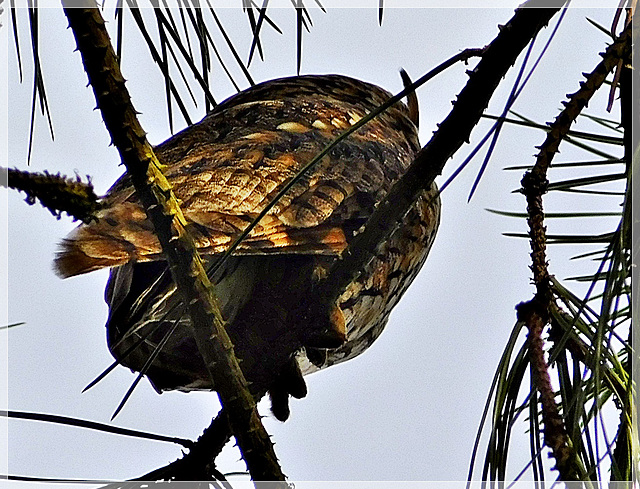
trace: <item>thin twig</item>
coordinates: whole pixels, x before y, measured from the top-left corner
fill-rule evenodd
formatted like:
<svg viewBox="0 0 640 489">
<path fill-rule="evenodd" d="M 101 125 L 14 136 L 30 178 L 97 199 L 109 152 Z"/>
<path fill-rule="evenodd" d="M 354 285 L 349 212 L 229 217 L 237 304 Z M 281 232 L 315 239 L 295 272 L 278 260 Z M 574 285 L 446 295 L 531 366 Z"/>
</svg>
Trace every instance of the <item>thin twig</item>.
<svg viewBox="0 0 640 489">
<path fill-rule="evenodd" d="M 302 168 L 298 172 L 295 176 L 286 183 L 263 209 L 214 263 L 209 270 L 210 276 L 214 276 L 222 267 L 227 260 L 260 222 L 289 191 L 299 182 L 334 148 L 342 141 L 392 106 L 404 98 L 415 92 L 417 88 L 455 64 L 462 61 L 467 62 L 470 58 L 482 56 L 485 48 L 469 48 L 451 57 L 412 83 L 408 85 L 401 91 L 369 113 L 339 135 Z"/>
<path fill-rule="evenodd" d="M 0 417 L 4 417 L 27 420 L 39 421 L 72 426 L 115 434 L 157 441 L 169 442 L 179 444 L 187 448 L 195 447 L 195 443 L 190 440 L 177 437 L 173 437 L 119 427 L 82 419 L 58 415 L 9 410 L 0 410 Z"/>
</svg>

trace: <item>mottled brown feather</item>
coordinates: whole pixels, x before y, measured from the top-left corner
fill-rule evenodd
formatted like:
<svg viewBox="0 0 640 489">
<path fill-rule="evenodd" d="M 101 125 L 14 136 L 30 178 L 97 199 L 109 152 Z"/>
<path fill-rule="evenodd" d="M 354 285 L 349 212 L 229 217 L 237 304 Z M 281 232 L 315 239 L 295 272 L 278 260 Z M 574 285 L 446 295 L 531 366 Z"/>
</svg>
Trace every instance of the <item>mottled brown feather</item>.
<svg viewBox="0 0 640 489">
<path fill-rule="evenodd" d="M 389 94 L 375 86 L 337 76 L 298 77 L 293 85 L 290 79 L 276 80 L 237 95 L 221 104 L 199 123 L 186 129 L 156 148 L 157 155 L 167 166 L 166 174 L 188 220 L 199 225 L 198 245 L 208 254 L 223 251 L 294 175 L 340 133 L 387 99 Z M 349 237 L 339 236 L 338 227 L 347 221 L 371 213 L 358 206 L 341 204 L 366 201 L 371 205 L 386 193 L 397 176 L 403 172 L 418 143 L 405 105 L 398 104 L 339 145 L 285 195 L 239 249 L 238 253 L 270 252 L 323 254 L 341 252 Z M 106 208 L 99 212 L 97 222 L 81 226 L 64 241 L 55 262 L 56 271 L 64 278 L 108 266 L 118 266 L 130 261 L 146 262 L 161 259 L 159 246 L 144 212 L 137 202 L 128 178 L 124 176 L 105 195 Z M 307 233 L 293 230 L 310 229 Z M 331 219 L 338 210 L 337 219 Z"/>
<path fill-rule="evenodd" d="M 337 303 L 328 305 L 322 327 L 308 332 L 308 317 L 296 308 L 314 293 L 314 284 L 324 277 L 400 176 L 404 174 L 419 149 L 417 134 L 417 103 L 411 98 L 412 112 L 400 102 L 336 146 L 276 204 L 247 237 L 214 280 L 215 291 L 236 353 L 253 388 L 271 391 L 274 411 L 280 420 L 288 417 L 288 396 L 302 397 L 306 391 L 301 375 L 360 355 L 382 332 L 391 311 L 418 272 L 434 240 L 440 217 L 440 202 L 435 184 L 425 190 L 401 222 L 393 222 L 380 233 L 377 253 L 345 290 L 336 291 Z M 192 234 L 207 263 L 212 263 L 241 233 L 295 174 L 342 132 L 387 100 L 390 94 L 373 85 L 337 75 L 286 78 L 262 83 L 225 101 L 202 120 L 156 147 L 157 155 L 166 166 L 165 173 L 179 199 Z M 54 266 L 62 277 L 113 266 L 106 294 L 110 312 L 107 324 L 109 349 L 119 362 L 138 372 L 171 329 L 175 331 L 146 373 L 157 390 L 215 389 L 191 335 L 183 305 L 164 263 L 158 242 L 125 174 L 106 194 L 97 222 L 81 225 L 63 241 Z"/>
</svg>

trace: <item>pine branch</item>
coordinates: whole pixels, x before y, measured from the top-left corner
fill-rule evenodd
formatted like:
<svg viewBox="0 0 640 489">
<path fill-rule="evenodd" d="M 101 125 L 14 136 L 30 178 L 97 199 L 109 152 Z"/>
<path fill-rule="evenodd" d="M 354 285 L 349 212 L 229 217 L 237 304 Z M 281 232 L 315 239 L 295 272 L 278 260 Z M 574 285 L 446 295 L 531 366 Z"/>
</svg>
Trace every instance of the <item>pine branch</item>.
<svg viewBox="0 0 640 489">
<path fill-rule="evenodd" d="M 190 480 L 199 479 L 207 480 L 214 474 L 215 466 L 213 462 L 231 437 L 231 430 L 227 416 L 224 410 L 219 412 L 210 425 L 193 445 L 188 454 L 169 464 L 133 480 Z"/>
<path fill-rule="evenodd" d="M 385 229 L 402 219 L 422 191 L 430 187 L 435 179 L 442 171 L 446 163 L 470 136 L 472 129 L 478 122 L 498 85 L 508 70 L 515 62 L 518 56 L 531 40 L 549 21 L 559 9 L 520 8 L 506 25 L 502 26 L 499 34 L 487 47 L 480 61 L 474 70 L 468 72 L 470 79 L 459 95 L 452 110 L 431 139 L 421 150 L 408 170 L 393 187 L 368 221 L 364 231 L 356 237 L 319 286 L 319 290 L 312 296 L 325 298 L 328 304 L 336 303 L 335 291 L 342 291 L 365 266 L 375 254 L 381 229 Z M 309 318 L 318 317 L 317 309 L 312 309 Z M 527 7 L 534 6 L 535 2 L 528 2 Z M 565 2 L 557 1 L 559 7 Z"/>
<path fill-rule="evenodd" d="M 517 306 L 518 319 L 527 325 L 529 329 L 528 339 L 530 346 L 531 361 L 535 385 L 540 395 L 543 416 L 545 444 L 551 448 L 561 479 L 567 481 L 579 479 L 579 463 L 554 399 L 554 391 L 550 381 L 548 366 L 544 357 L 544 341 L 541 333 L 550 320 L 553 296 L 546 255 L 547 240 L 542 198 L 548 187 L 547 173 L 554 155 L 558 152 L 560 143 L 568 133 L 571 126 L 593 95 L 603 84 L 607 75 L 618 65 L 620 59 L 625 59 L 630 51 L 631 30 L 628 25 L 620 36 L 602 55 L 603 59 L 591 73 L 587 75 L 579 90 L 570 96 L 565 108 L 551 124 L 546 138 L 540 149 L 535 165 L 530 172 L 526 172 L 522 180 L 522 193 L 526 196 L 532 265 L 536 293 L 533 299 Z"/>
<path fill-rule="evenodd" d="M 220 398 L 222 406 L 229 415 L 230 424 L 253 480 L 284 480 L 284 476 L 279 466 L 269 437 L 261 422 L 254 399 L 233 351 L 233 346 L 224 327 L 213 291 L 193 241 L 185 229 L 186 221 L 169 184 L 162 172 L 163 166 L 154 153 L 137 118 L 101 15 L 92 0 L 71 3 L 67 0 L 63 4 L 87 73 L 106 126 L 134 184 L 138 197 L 153 224 L 174 279 L 188 306 L 194 338 Z"/>
<path fill-rule="evenodd" d="M 95 215 L 102 206 L 88 177 L 88 183 L 83 182 L 77 174 L 75 179 L 64 176 L 60 174 L 52 175 L 47 172 L 41 173 L 22 171 L 15 169 L 0 168 L 0 173 L 7 172 L 7 178 L 1 177 L 0 182 L 10 188 L 23 192 L 27 195 L 25 200 L 30 206 L 38 201 L 56 217 L 60 219 L 64 211 L 75 220 L 80 220 L 86 223 L 96 219 Z"/>
<path fill-rule="evenodd" d="M 611 479 L 618 481 L 631 481 L 632 477 L 636 476 L 637 466 L 634 462 L 634 446 L 637 446 L 637 432 L 633 427 L 632 418 L 637 406 L 634 392 L 634 383 L 629 380 L 627 392 L 618 398 L 625 400 L 622 404 L 615 449 L 613 450 Z M 637 137 L 633 139 L 633 128 L 637 123 L 638 117 L 634 110 L 637 106 L 637 92 L 635 101 L 632 87 L 638 87 L 639 79 L 637 70 L 631 70 L 631 52 L 628 52 L 629 57 L 621 59 L 624 64 L 618 64 L 617 68 L 620 72 L 620 96 L 621 124 L 624 131 L 624 158 L 627 164 L 627 171 L 630 171 L 633 159 L 633 140 L 638 141 Z M 633 354 L 628 357 L 625 366 L 628 378 L 632 379 L 632 364 L 638 360 L 637 349 L 632 348 Z M 633 345 L 633 326 L 629 330 L 628 346 Z M 627 14 L 627 22 L 631 22 L 630 9 Z"/>
</svg>

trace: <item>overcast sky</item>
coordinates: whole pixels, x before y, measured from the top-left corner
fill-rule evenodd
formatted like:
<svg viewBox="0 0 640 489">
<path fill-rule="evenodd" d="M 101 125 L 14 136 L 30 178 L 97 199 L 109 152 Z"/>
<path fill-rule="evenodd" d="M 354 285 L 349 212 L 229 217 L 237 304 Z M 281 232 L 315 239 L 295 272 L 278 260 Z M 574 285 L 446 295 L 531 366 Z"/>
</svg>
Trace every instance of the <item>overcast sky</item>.
<svg viewBox="0 0 640 489">
<path fill-rule="evenodd" d="M 443 195 L 442 222 L 433 249 L 420 275 L 394 311 L 385 332 L 366 353 L 354 360 L 307 377 L 309 396 L 292 402 L 292 417 L 284 424 L 273 419 L 265 403 L 260 406 L 284 471 L 291 480 L 466 480 L 470 456 L 491 379 L 515 320 L 514 305 L 532 297 L 527 241 L 503 237 L 501 232 L 526 230 L 524 221 L 489 214 L 486 208 L 524 212 L 524 198 L 516 193 L 522 172 L 504 172 L 504 166 L 532 164 L 535 147 L 545 139 L 541 132 L 507 126 L 476 196 L 467 204 L 467 197 L 481 160 L 475 161 Z M 109 272 L 102 271 L 62 281 L 53 274 L 51 264 L 58 243 L 76 224 L 67 218 L 56 220 L 43 208 L 27 206 L 17 193 L 8 194 L 9 323 L 25 321 L 25 325 L 0 333 L 4 349 L 9 339 L 9 398 L 0 408 L 60 414 L 107 423 L 135 376 L 122 366 L 84 395 L 81 390 L 112 362 L 105 340 L 106 307 L 102 292 Z M 464 48 L 485 46 L 512 15 L 512 9 L 385 9 L 383 27 L 377 25 L 377 8 L 330 10 L 325 14 L 313 6 L 311 34 L 305 34 L 302 73 L 339 73 L 370 81 L 396 93 L 403 87 L 397 70 L 402 66 L 415 79 Z M 122 172 L 117 154 L 102 123 L 70 31 L 60 8 L 40 9 L 40 53 L 55 134 L 52 143 L 44 117 L 38 117 L 30 170 L 90 175 L 98 193 L 104 193 Z M 9 473 L 42 477 L 120 479 L 139 476 L 180 456 L 180 446 L 14 419 L 9 424 Z M 572 9 L 515 109 L 540 123 L 553 119 L 566 95 L 577 90 L 580 73 L 593 70 L 608 39 L 585 20 L 587 16 L 609 27 L 617 1 L 609 1 L 606 10 Z M 113 424 L 185 438 L 196 438 L 220 409 L 214 393 L 166 393 L 159 396 L 144 380 Z M 8 119 L 8 165 L 26 169 L 32 71 L 26 11 L 18 11 L 25 82 L 20 85 L 7 10 L 0 29 L 1 54 L 8 67 Z M 127 14 L 123 71 L 142 123 L 154 145 L 169 137 L 163 84 Z M 271 11 L 284 35 L 264 27 L 265 62 L 255 59 L 250 69 L 256 82 L 296 74 L 295 15 L 289 8 Z M 423 145 L 451 108 L 451 102 L 467 81 L 464 65 L 455 66 L 418 91 L 421 108 L 421 140 Z M 249 27 L 240 8 L 220 12 L 245 61 L 250 47 Z M 551 270 L 561 278 L 590 271 L 589 265 L 566 262 L 577 250 L 551 249 Z M 524 424 L 516 431 L 509 473 L 514 477 L 528 460 L 528 438 Z M 217 461 L 220 471 L 245 470 L 236 449 L 229 445 Z M 499 113 L 512 85 L 515 69 L 498 90 L 489 112 Z M 222 74 L 213 75 L 218 101 L 235 93 Z M 551 195 L 545 203 L 549 211 L 567 209 L 567 197 Z M 467 145 L 447 166 L 441 184 L 472 147 Z M 557 160 L 585 159 L 583 154 L 565 147 Z M 586 232 L 605 232 L 612 222 L 594 221 Z M 483 122 L 474 132 L 472 143 L 479 140 L 490 124 Z M 599 94 L 590 107 L 603 111 L 606 94 Z M 194 121 L 205 115 L 200 98 Z"/>
</svg>

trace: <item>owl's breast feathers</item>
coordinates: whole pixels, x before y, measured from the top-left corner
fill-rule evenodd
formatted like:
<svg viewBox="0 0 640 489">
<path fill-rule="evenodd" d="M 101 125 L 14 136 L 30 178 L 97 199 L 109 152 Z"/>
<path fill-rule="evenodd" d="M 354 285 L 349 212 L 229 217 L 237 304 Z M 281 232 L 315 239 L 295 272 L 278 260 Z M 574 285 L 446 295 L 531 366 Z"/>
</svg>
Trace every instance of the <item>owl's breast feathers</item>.
<svg viewBox="0 0 640 489">
<path fill-rule="evenodd" d="M 262 83 L 226 100 L 200 122 L 189 127 L 155 148 L 182 208 L 199 249 L 205 258 L 223 252 L 292 177 L 342 132 L 391 97 L 389 93 L 373 85 L 340 75 L 291 77 Z M 333 263 L 400 176 L 406 171 L 419 148 L 416 128 L 405 105 L 399 102 L 337 145 L 278 201 L 240 246 L 216 285 L 225 318 L 236 341 L 247 343 L 245 352 L 272 343 L 268 332 L 283 322 L 296 322 L 286 311 L 310 291 L 310 284 Z M 110 304 L 109 339 L 112 352 L 124 364 L 138 370 L 171 327 L 186 320 L 162 258 L 160 245 L 126 175 L 110 189 L 96 222 L 78 227 L 64 242 L 55 262 L 57 272 L 65 277 L 114 266 L 106 297 Z M 306 372 L 359 355 L 380 333 L 390 311 L 422 265 L 437 231 L 440 205 L 435 185 L 425 191 L 402 222 L 381 237 L 377 255 L 340 297 L 336 309 L 345 322 L 347 342 L 333 351 L 309 348 L 297 358 Z M 187 329 L 173 333 L 147 374 L 159 389 L 212 387 Z M 252 361 L 244 359 L 243 369 Z M 263 326 L 252 330 L 257 321 Z"/>
</svg>

